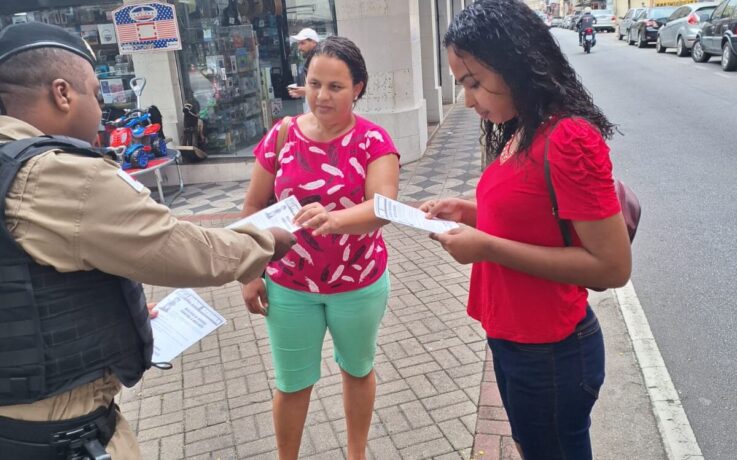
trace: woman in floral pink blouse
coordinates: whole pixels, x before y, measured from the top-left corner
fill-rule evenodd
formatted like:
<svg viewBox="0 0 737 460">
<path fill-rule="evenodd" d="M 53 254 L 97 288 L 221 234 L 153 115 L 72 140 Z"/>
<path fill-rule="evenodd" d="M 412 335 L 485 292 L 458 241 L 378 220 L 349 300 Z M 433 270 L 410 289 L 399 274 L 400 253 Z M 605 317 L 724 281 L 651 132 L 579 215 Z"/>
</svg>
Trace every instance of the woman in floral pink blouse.
<svg viewBox="0 0 737 460">
<path fill-rule="evenodd" d="M 335 359 L 341 369 L 348 441 L 349 459 L 363 459 L 372 415 L 376 385 L 373 366 L 379 324 L 386 308 L 389 292 L 386 248 L 380 230 L 386 222 L 376 218 L 373 211 L 373 197 L 376 192 L 395 199 L 398 190 L 399 156 L 391 138 L 383 128 L 353 113 L 353 105 L 365 93 L 368 76 L 362 55 L 354 43 L 343 37 L 330 37 L 319 44 L 307 62 L 306 99 L 312 111 L 289 121 L 283 145 L 277 153 L 280 123 L 268 133 L 255 150 L 256 162 L 245 201 L 243 215 L 249 215 L 265 207 L 273 195 L 280 201 L 294 195 L 303 206 L 294 220 L 302 229 L 296 232 L 297 242 L 283 259 L 268 266 L 265 278 L 243 286 L 243 296 L 250 313 L 266 315 L 277 386 L 273 403 L 275 429 L 280 459 L 297 459 L 312 388 L 320 376 L 322 343 L 327 329 L 333 338 Z"/>
</svg>

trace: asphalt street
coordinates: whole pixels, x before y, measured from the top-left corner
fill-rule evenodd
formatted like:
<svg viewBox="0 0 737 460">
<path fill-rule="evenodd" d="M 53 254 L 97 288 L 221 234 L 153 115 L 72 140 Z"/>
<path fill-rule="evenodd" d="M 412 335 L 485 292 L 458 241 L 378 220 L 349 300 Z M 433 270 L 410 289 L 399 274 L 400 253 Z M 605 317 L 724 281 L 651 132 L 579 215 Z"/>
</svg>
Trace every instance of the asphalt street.
<svg viewBox="0 0 737 460">
<path fill-rule="evenodd" d="M 737 108 L 737 72 L 722 72 L 718 56 L 705 64 L 694 63 L 690 57 L 678 58 L 671 49 L 665 54 L 657 54 L 653 47 L 639 49 L 617 40 L 615 34 L 598 33 L 598 42 L 589 56 L 577 46 L 577 33 L 554 28 L 553 33 L 598 104 L 621 131 L 610 143 L 616 175 L 634 189 L 642 203 L 643 215 L 633 248 L 634 266 L 632 280 L 705 458 L 717 460 L 733 460 L 737 451 L 737 304 L 735 293 L 737 270 L 737 151 L 735 115 Z"/>
</svg>

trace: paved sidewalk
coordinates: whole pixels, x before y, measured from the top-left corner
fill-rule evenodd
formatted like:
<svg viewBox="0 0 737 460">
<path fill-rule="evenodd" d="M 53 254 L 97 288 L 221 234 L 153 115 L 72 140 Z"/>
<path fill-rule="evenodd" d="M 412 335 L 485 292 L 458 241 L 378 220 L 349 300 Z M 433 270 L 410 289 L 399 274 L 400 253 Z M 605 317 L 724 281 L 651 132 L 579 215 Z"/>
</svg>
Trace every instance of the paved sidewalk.
<svg viewBox="0 0 737 460">
<path fill-rule="evenodd" d="M 384 231 L 390 255 L 392 294 L 380 334 L 376 362 L 378 391 L 369 444 L 369 457 L 375 459 L 518 459 L 496 388 L 481 328 L 465 314 L 469 267 L 457 265 L 438 245 L 421 232 L 389 225 Z M 236 283 L 219 288 L 197 289 L 198 293 L 228 319 L 228 323 L 176 359 L 171 371 L 151 370 L 134 389 L 125 390 L 121 399 L 122 410 L 136 431 L 146 459 L 276 459 L 271 413 L 271 400 L 274 382 L 264 318 L 247 314 Z M 665 459 L 663 449 L 640 372 L 617 303 L 609 292 L 593 296 L 592 304 L 600 318 L 607 342 L 607 380 L 593 418 L 592 434 L 596 459 Z M 402 167 L 400 200 L 413 201 L 472 192 L 479 174 L 478 120 L 474 112 L 457 105 L 429 144 L 426 155 L 419 161 Z M 332 356 L 332 343 L 327 335 L 321 380 L 315 385 L 300 458 L 345 459 L 346 434 L 342 408 L 340 374 Z M 231 214 L 212 214 L 184 200 L 181 213 L 205 226 L 224 226 L 235 217 Z M 209 188 L 208 195 L 241 195 L 245 185 L 231 183 Z M 159 300 L 172 289 L 148 286 L 147 294 L 151 300 Z"/>
</svg>

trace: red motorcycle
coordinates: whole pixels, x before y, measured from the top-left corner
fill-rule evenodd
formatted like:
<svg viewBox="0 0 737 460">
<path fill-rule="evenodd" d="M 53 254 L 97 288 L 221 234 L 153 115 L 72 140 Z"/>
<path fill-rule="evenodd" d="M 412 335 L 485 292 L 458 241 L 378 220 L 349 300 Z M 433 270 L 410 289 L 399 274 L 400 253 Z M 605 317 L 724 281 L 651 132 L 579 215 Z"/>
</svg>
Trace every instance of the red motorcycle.
<svg viewBox="0 0 737 460">
<path fill-rule="evenodd" d="M 583 46 L 585 53 L 590 54 L 592 47 L 596 44 L 593 28 L 586 28 L 583 32 Z"/>
</svg>

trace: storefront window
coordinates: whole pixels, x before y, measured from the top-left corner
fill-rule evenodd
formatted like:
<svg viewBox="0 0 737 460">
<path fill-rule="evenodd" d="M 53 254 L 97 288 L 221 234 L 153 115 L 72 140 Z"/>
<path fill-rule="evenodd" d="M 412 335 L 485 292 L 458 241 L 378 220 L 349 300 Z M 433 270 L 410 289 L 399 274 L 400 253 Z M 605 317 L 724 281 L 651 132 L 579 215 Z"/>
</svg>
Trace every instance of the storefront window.
<svg viewBox="0 0 737 460">
<path fill-rule="evenodd" d="M 272 61 L 280 62 L 282 45 L 280 38 L 279 17 L 275 8 L 265 8 L 263 2 L 247 2 L 232 0 L 183 0 L 178 3 L 178 13 L 183 44 L 183 49 L 179 54 L 184 104 L 192 104 L 192 110 L 197 113 L 204 122 L 206 142 L 202 147 L 211 155 L 216 154 L 241 156 L 250 155 L 254 144 L 262 137 L 272 122 L 269 103 L 273 96 L 269 72 Z"/>
<path fill-rule="evenodd" d="M 126 109 L 134 108 L 136 104 L 135 96 L 129 87 L 130 80 L 135 77 L 132 59 L 127 55 L 120 55 L 112 19 L 112 11 L 121 6 L 122 2 L 101 2 L 98 6 L 72 6 L 64 8 L 52 8 L 33 11 L 14 11 L 6 15 L 0 16 L 0 28 L 11 24 L 37 21 L 60 26 L 85 38 L 93 50 L 97 59 L 96 72 L 101 83 L 101 88 L 104 100 L 103 121 L 116 118 Z"/>
<path fill-rule="evenodd" d="M 295 47 L 289 43 L 289 35 L 295 35 L 302 27 L 313 27 L 321 37 L 335 34 L 334 6 L 332 0 L 177 0 L 177 8 L 184 49 L 178 54 L 184 103 L 189 103 L 204 121 L 206 142 L 203 148 L 211 155 L 250 156 L 253 147 L 274 122 L 286 115 L 296 115 L 303 112 L 303 101 L 290 98 L 286 87 L 295 81 L 297 67 L 300 58 Z"/>
</svg>

